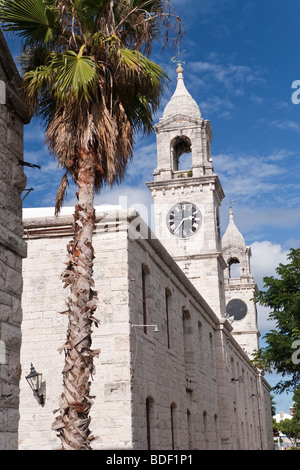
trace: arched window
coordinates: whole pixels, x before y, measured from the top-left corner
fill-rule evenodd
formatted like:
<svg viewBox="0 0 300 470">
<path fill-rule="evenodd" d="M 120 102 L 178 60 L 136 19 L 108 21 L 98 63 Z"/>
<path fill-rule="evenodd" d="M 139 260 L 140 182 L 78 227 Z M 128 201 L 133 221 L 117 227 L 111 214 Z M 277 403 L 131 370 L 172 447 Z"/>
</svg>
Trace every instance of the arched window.
<svg viewBox="0 0 300 470">
<path fill-rule="evenodd" d="M 152 428 L 154 401 L 152 397 L 147 397 L 146 402 L 146 422 L 147 442 L 147 449 L 151 451 L 152 437 L 151 432 Z"/>
<path fill-rule="evenodd" d="M 175 448 L 175 431 L 176 423 L 175 425 L 176 415 L 176 408 L 177 408 L 175 403 L 172 403 L 170 407 L 170 411 L 171 429 L 171 440 L 172 450 L 176 449 Z"/>
<path fill-rule="evenodd" d="M 178 136 L 172 141 L 171 145 L 171 149 L 173 168 L 174 171 L 180 171 L 190 169 L 192 165 L 192 146 L 191 142 L 189 138 L 185 136 Z"/>
<path fill-rule="evenodd" d="M 209 363 L 211 372 L 213 372 L 215 368 L 215 357 L 214 344 L 213 335 L 210 331 L 209 336 Z"/>
<path fill-rule="evenodd" d="M 240 277 L 240 262 L 238 258 L 232 258 L 228 261 L 229 277 L 231 279 L 239 279 Z"/>
<path fill-rule="evenodd" d="M 184 359 L 186 368 L 189 363 L 192 362 L 193 358 L 192 341 L 192 336 L 191 317 L 190 312 L 184 308 L 182 310 L 182 316 L 183 324 L 182 322 L 183 330 L 183 335 L 184 355 Z"/>
<path fill-rule="evenodd" d="M 219 434 L 218 421 L 218 417 L 216 413 L 214 416 L 214 421 L 215 437 L 215 449 L 218 450 L 219 448 Z"/>
<path fill-rule="evenodd" d="M 207 411 L 204 411 L 203 414 L 203 428 L 204 446 L 204 450 L 207 450 L 208 448 L 208 420 Z"/>
<path fill-rule="evenodd" d="M 192 417 L 191 413 L 189 409 L 187 409 L 187 421 L 188 439 L 188 449 L 191 450 L 193 449 L 193 438 L 192 421 Z"/>
<path fill-rule="evenodd" d="M 143 313 L 143 317 L 144 333 L 147 334 L 148 311 L 147 301 L 147 297 L 149 294 L 148 290 L 149 288 L 149 274 L 150 272 L 148 266 L 142 264 L 142 297 Z"/>
<path fill-rule="evenodd" d="M 170 308 L 171 292 L 169 289 L 165 289 L 165 301 L 166 319 L 167 338 L 167 346 L 169 350 L 171 346 L 170 341 L 170 327 L 169 320 Z"/>
<path fill-rule="evenodd" d="M 202 369 L 204 361 L 203 354 L 203 329 L 202 324 L 199 320 L 198 325 L 198 338 L 199 356 L 199 360 L 200 358 L 199 364 Z"/>
</svg>

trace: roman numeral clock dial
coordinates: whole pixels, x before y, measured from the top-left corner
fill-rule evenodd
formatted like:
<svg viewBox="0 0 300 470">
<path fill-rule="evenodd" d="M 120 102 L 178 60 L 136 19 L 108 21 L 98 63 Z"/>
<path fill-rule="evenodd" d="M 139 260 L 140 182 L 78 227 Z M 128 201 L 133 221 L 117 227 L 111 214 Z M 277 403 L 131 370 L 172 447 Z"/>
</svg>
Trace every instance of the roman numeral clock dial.
<svg viewBox="0 0 300 470">
<path fill-rule="evenodd" d="M 201 226 L 202 220 L 201 212 L 194 204 L 186 202 L 181 202 L 172 207 L 167 216 L 167 225 L 169 230 L 171 234 L 178 238 L 184 239 L 189 238 L 196 234 L 199 230 Z"/>
</svg>

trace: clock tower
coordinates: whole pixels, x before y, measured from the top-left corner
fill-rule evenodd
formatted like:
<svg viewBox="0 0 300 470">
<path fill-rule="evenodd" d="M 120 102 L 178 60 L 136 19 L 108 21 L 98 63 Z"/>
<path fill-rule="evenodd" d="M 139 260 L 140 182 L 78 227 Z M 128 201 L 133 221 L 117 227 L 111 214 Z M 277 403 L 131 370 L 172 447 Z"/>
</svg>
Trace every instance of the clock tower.
<svg viewBox="0 0 300 470">
<path fill-rule="evenodd" d="M 224 270 L 226 266 L 222 253 L 219 210 L 224 193 L 218 177 L 214 172 L 211 155 L 211 144 L 213 137 L 210 121 L 204 120 L 197 104 L 185 87 L 182 66 L 178 63 L 177 74 L 177 85 L 176 89 L 155 129 L 157 140 L 157 167 L 154 172 L 154 181 L 147 183 L 154 199 L 155 229 L 156 235 L 214 311 L 219 316 L 225 316 Z"/>
<path fill-rule="evenodd" d="M 252 300 L 257 290 L 257 286 L 252 276 L 250 266 L 251 248 L 246 245 L 244 239 L 235 224 L 233 211 L 230 207 L 229 222 L 228 227 L 222 239 L 223 255 L 227 265 L 225 272 L 226 315 L 232 323 L 233 330 L 232 333 L 237 341 L 250 357 L 253 351 L 258 349 L 259 333 L 257 323 L 257 314 L 256 305 Z"/>
</svg>

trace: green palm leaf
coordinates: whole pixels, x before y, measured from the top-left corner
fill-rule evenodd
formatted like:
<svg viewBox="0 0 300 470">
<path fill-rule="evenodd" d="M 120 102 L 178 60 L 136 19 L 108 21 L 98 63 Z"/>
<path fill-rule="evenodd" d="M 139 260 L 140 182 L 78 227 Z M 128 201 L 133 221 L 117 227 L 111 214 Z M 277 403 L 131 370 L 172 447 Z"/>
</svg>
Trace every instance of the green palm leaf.
<svg viewBox="0 0 300 470">
<path fill-rule="evenodd" d="M 83 99 L 87 101 L 92 99 L 98 79 L 99 66 L 89 57 L 81 55 L 84 47 L 82 46 L 78 55 L 72 51 L 68 51 L 62 54 L 52 54 L 52 60 L 50 66 L 51 70 L 55 71 L 56 77 L 56 81 L 54 87 L 54 94 L 59 102 L 65 102 L 68 97 L 72 100 L 74 98 L 79 102 Z"/>
<path fill-rule="evenodd" d="M 68 104 L 79 105 L 84 100 L 89 101 L 94 96 L 98 79 L 98 65 L 89 57 L 82 55 L 84 46 L 82 46 L 78 55 L 72 51 L 67 51 L 63 53 L 51 53 L 49 56 L 49 64 L 47 65 L 38 67 L 26 73 L 24 79 L 24 84 L 29 98 L 33 101 L 40 95 L 47 91 L 53 101 L 59 104 Z"/>
<path fill-rule="evenodd" d="M 27 44 L 41 43 L 39 42 L 47 43 L 51 42 L 56 38 L 60 28 L 56 16 L 55 4 L 54 0 L 46 2 L 42 0 L 20 0 L 10 1 L 0 0 L 0 21 L 4 24 L 3 29 L 16 32 L 18 36 L 24 38 Z"/>
</svg>

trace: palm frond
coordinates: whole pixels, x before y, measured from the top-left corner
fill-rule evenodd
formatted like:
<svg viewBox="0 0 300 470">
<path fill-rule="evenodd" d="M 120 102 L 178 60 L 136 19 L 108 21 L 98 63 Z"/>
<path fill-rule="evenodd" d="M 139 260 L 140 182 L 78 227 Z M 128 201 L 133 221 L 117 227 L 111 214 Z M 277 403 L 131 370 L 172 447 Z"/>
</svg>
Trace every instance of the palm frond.
<svg viewBox="0 0 300 470">
<path fill-rule="evenodd" d="M 98 74 L 97 72 L 99 68 L 98 64 L 89 57 L 81 55 L 84 47 L 82 46 L 78 54 L 72 51 L 67 51 L 61 54 L 52 54 L 52 59 L 49 68 L 56 74 L 56 79 L 53 91 L 59 103 L 65 102 L 68 99 L 79 104 L 82 100 L 91 100 L 94 95 L 96 85 L 98 81 Z"/>
<path fill-rule="evenodd" d="M 26 44 L 38 44 L 42 43 L 46 44 L 54 41 L 57 37 L 60 30 L 60 26 L 57 18 L 55 4 L 54 0 L 46 2 L 42 0 L 17 0 L 13 1 L 9 0 L 0 0 L 0 21 L 3 25 L 3 29 L 7 31 L 14 31 L 16 34 L 24 39 Z"/>
<path fill-rule="evenodd" d="M 169 79 L 164 70 L 157 64 L 151 61 L 141 53 L 137 51 L 125 49 L 120 49 L 120 55 L 122 59 L 120 66 L 124 68 L 120 76 L 130 78 L 130 82 L 126 81 L 120 84 L 118 90 L 129 119 L 134 130 L 148 134 L 152 132 L 153 128 L 153 114 L 158 110 L 160 103 L 160 98 Z"/>
<path fill-rule="evenodd" d="M 56 217 L 59 213 L 63 204 L 64 199 L 66 195 L 66 191 L 69 186 L 69 182 L 67 177 L 67 173 L 65 173 L 62 178 L 57 194 L 56 198 L 55 211 L 55 213 Z"/>
<path fill-rule="evenodd" d="M 38 95 L 48 92 L 57 103 L 64 103 L 65 105 L 73 103 L 74 106 L 79 106 L 82 100 L 89 101 L 94 95 L 96 85 L 99 79 L 97 71 L 98 65 L 89 57 L 82 55 L 84 46 L 82 46 L 78 54 L 72 51 L 67 51 L 63 53 L 50 53 L 46 64 L 32 69 L 25 73 L 24 80 L 24 86 L 26 90 L 28 99 L 32 104 L 36 103 L 38 99 Z"/>
</svg>

